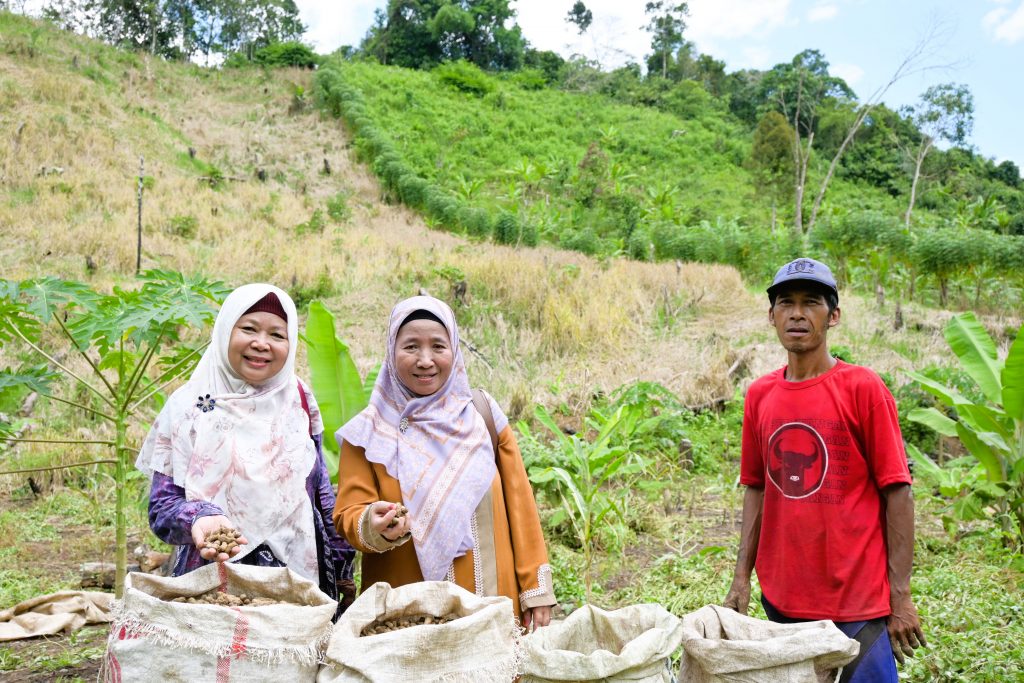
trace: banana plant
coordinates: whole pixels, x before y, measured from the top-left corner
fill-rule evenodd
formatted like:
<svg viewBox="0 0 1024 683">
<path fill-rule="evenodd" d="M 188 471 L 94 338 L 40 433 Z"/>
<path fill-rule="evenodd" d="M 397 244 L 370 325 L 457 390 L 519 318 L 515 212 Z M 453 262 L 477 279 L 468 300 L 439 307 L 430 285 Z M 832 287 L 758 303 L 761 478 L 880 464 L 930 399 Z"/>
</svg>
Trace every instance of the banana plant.
<svg viewBox="0 0 1024 683">
<path fill-rule="evenodd" d="M 601 524 L 610 514 L 622 518 L 623 499 L 628 493 L 628 483 L 643 470 L 644 462 L 625 445 L 616 445 L 627 441 L 614 438 L 635 428 L 637 420 L 636 410 L 631 406 L 620 407 L 611 416 L 593 415 L 588 421 L 588 425 L 595 428 L 596 435 L 592 441 L 588 441 L 575 434 L 567 435 L 558 426 L 543 406 L 537 406 L 534 411 L 536 419 L 552 433 L 559 460 L 565 466 L 553 465 L 544 468 L 534 467 L 529 474 L 532 482 L 542 485 L 552 481 L 556 483 L 565 514 L 570 521 L 584 554 L 583 571 L 587 603 L 591 599 L 593 579 L 592 570 L 596 537 Z M 611 488 L 613 483 L 624 484 L 616 489 Z"/>
<path fill-rule="evenodd" d="M 999 359 L 995 343 L 972 312 L 954 316 L 944 328 L 944 336 L 964 369 L 981 390 L 984 400 L 976 402 L 920 373 L 907 371 L 907 375 L 955 413 L 955 419 L 934 408 L 918 408 L 908 413 L 908 419 L 929 427 L 944 436 L 959 439 L 963 446 L 984 467 L 986 478 L 971 489 L 969 507 L 980 515 L 982 510 L 991 509 L 1008 540 L 1020 548 L 1024 547 L 1024 325 L 1019 331 L 1005 358 Z"/>
<path fill-rule="evenodd" d="M 319 301 L 310 302 L 304 338 L 306 342 L 311 384 L 319 406 L 324 426 L 324 457 L 333 483 L 337 483 L 339 459 L 339 448 L 333 434 L 367 405 L 379 370 L 379 365 L 369 372 L 365 378 L 361 378 L 347 346 L 337 335 L 334 315 Z"/>
<path fill-rule="evenodd" d="M 216 305 L 229 292 L 223 283 L 185 276 L 172 271 L 154 270 L 142 273 L 138 290 L 115 287 L 110 294 L 99 292 L 85 284 L 48 277 L 21 281 L 0 281 L 0 347 L 27 352 L 47 362 L 39 366 L 0 370 L 0 393 L 17 386 L 88 413 L 108 424 L 114 435 L 90 440 L 47 438 L 25 438 L 7 429 L 0 441 L 47 443 L 76 446 L 102 446 L 110 449 L 111 457 L 60 465 L 0 472 L 8 474 L 101 464 L 114 466 L 115 501 L 115 594 L 121 597 L 127 561 L 125 495 L 131 461 L 139 447 L 128 444 L 128 428 L 160 401 L 164 389 L 191 371 L 205 346 L 190 343 L 181 336 L 185 329 L 202 329 L 214 320 Z M 66 357 L 77 355 L 85 364 L 75 370 Z"/>
</svg>

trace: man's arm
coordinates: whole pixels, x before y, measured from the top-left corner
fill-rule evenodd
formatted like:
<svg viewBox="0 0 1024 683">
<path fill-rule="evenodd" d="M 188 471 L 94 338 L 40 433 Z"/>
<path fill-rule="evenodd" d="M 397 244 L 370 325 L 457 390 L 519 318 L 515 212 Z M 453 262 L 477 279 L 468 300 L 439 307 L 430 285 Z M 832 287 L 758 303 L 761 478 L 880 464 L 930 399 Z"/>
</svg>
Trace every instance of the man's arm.
<svg viewBox="0 0 1024 683">
<path fill-rule="evenodd" d="M 722 605 L 741 614 L 746 614 L 749 608 L 750 592 L 750 582 L 754 567 L 758 549 L 763 510 L 764 488 L 747 486 L 744 496 L 740 542 L 733 582 Z"/>
<path fill-rule="evenodd" d="M 910 595 L 910 580 L 913 562 L 914 536 L 914 503 L 910 484 L 900 483 L 885 488 L 881 492 L 885 502 L 887 537 L 888 575 L 890 586 L 890 598 L 891 614 L 888 619 L 888 630 L 893 652 L 897 660 L 902 664 L 905 656 L 912 656 L 914 648 L 926 645 L 917 612 Z"/>
</svg>

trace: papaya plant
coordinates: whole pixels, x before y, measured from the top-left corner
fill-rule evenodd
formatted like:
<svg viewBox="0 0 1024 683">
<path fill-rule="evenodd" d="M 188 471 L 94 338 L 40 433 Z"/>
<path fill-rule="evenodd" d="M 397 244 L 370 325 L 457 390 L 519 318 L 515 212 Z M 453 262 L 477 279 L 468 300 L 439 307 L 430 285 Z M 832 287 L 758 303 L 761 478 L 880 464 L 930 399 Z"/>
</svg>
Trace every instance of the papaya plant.
<svg viewBox="0 0 1024 683">
<path fill-rule="evenodd" d="M 10 432 L 0 435 L 3 441 L 102 446 L 109 449 L 112 457 L 35 469 L 57 469 L 98 464 L 115 465 L 115 593 L 122 595 L 127 561 L 125 503 L 125 484 L 137 446 L 128 443 L 128 429 L 170 384 L 192 370 L 205 345 L 188 342 L 181 336 L 184 329 L 205 327 L 214 320 L 216 305 L 229 291 L 222 283 L 160 269 L 141 273 L 139 289 L 116 288 L 106 294 L 81 283 L 50 277 L 0 283 L 0 346 L 34 354 L 47 363 L 37 367 L 0 370 L 0 390 L 17 385 L 36 391 L 42 396 L 86 412 L 107 423 L 114 436 L 97 439 L 22 438 Z M 68 357 L 77 354 L 84 362 L 88 370 L 73 369 Z M 26 470 L 12 470 L 0 474 L 20 473 Z"/>
<path fill-rule="evenodd" d="M 908 371 L 909 376 L 955 413 L 953 418 L 933 407 L 915 409 L 908 414 L 908 419 L 930 427 L 943 436 L 957 438 L 985 470 L 985 479 L 972 487 L 960 509 L 963 517 L 993 516 L 1007 539 L 1019 549 L 1024 547 L 1024 325 L 1019 331 L 1005 358 L 999 359 L 995 343 L 972 312 L 953 316 L 944 329 L 944 336 L 963 367 L 980 389 L 984 400 L 973 401 L 957 391 L 916 372 Z"/>
<path fill-rule="evenodd" d="M 365 379 L 361 378 L 346 344 L 337 337 L 334 316 L 320 301 L 312 301 L 309 306 L 305 336 L 312 389 L 319 405 L 324 426 L 324 456 L 332 481 L 337 484 L 339 449 L 333 433 L 367 406 L 379 370 L 379 365 L 370 371 Z"/>
</svg>

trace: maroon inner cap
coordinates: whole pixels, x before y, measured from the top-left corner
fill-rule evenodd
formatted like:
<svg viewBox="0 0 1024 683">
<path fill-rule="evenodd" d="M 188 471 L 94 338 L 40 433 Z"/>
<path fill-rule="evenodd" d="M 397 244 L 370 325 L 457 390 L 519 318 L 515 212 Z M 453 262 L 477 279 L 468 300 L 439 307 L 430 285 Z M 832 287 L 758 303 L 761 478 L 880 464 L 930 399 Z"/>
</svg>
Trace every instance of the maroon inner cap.
<svg viewBox="0 0 1024 683">
<path fill-rule="evenodd" d="M 271 313 L 278 316 L 287 323 L 288 320 L 287 315 L 279 299 L 275 293 L 270 292 L 245 311 L 243 315 L 256 312 L 264 312 Z"/>
</svg>

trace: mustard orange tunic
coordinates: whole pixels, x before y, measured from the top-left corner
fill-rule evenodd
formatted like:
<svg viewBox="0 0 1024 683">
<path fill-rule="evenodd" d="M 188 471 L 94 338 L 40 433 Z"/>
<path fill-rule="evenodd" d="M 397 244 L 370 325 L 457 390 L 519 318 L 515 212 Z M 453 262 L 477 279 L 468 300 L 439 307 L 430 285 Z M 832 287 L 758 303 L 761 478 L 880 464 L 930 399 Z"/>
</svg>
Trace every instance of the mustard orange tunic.
<svg viewBox="0 0 1024 683">
<path fill-rule="evenodd" d="M 476 511 L 472 525 L 474 544 L 472 550 L 454 560 L 447 578 L 467 590 L 481 596 L 505 595 L 511 599 L 518 618 L 525 609 L 556 604 L 551 572 L 535 500 L 516 440 L 509 426 L 499 434 L 497 463 L 498 473 Z M 413 545 L 403 540 L 393 543 L 371 529 L 368 522 L 368 506 L 376 501 L 403 502 L 399 482 L 388 474 L 382 465 L 368 462 L 363 448 L 343 442 L 341 447 L 338 496 L 334 510 L 334 522 L 337 529 L 362 555 L 361 590 L 381 580 L 394 587 L 424 580 Z"/>
</svg>

